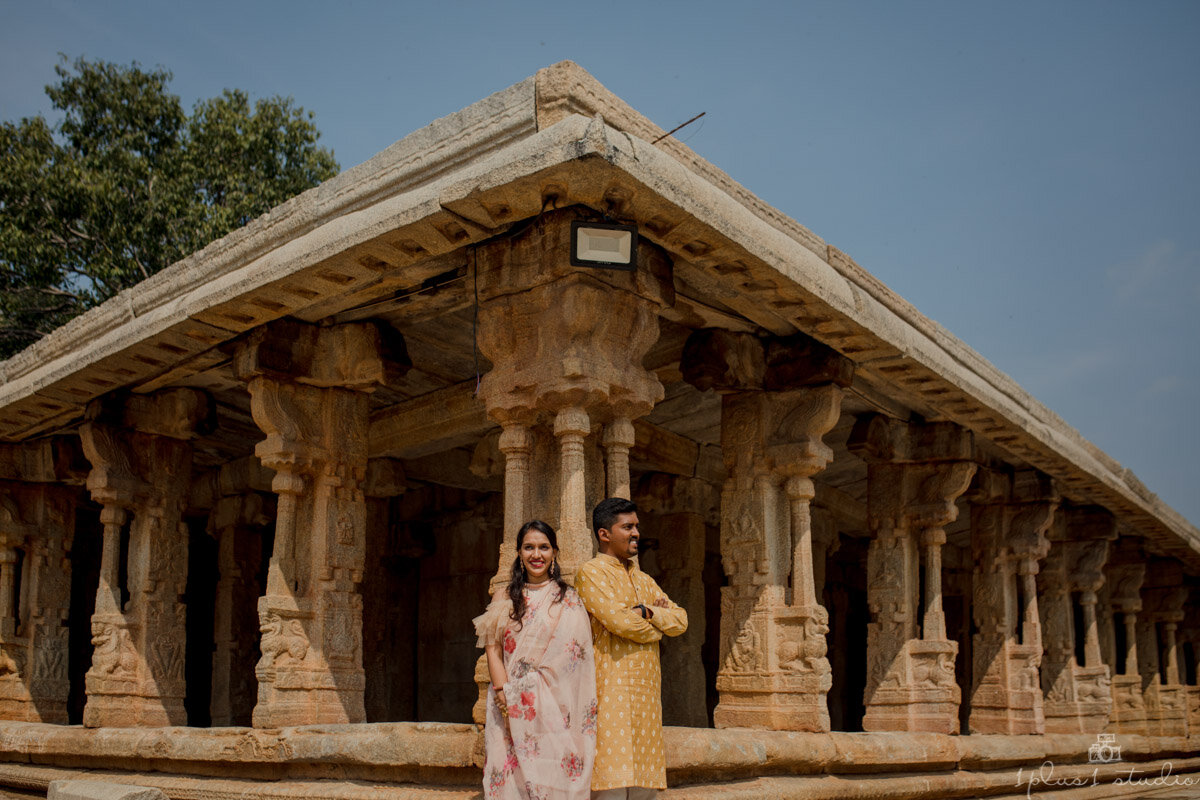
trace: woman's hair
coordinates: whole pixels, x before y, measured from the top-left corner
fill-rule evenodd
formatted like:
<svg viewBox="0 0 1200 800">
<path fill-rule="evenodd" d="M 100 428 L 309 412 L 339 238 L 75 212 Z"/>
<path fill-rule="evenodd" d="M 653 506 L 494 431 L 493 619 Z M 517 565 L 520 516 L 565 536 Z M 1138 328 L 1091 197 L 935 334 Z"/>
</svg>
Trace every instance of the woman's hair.
<svg viewBox="0 0 1200 800">
<path fill-rule="evenodd" d="M 508 591 L 513 607 L 511 618 L 520 625 L 526 609 L 526 603 L 523 591 L 526 584 L 526 573 L 520 557 L 521 548 L 528 532 L 533 530 L 545 534 L 554 552 L 554 557 L 548 573 L 549 579 L 555 581 L 559 587 L 558 595 L 554 602 L 560 602 L 564 597 L 568 586 L 562 578 L 557 558 L 558 550 L 556 532 L 551 526 L 541 520 L 532 520 L 522 525 L 518 532 L 516 544 L 517 555 L 512 566 Z"/>
</svg>

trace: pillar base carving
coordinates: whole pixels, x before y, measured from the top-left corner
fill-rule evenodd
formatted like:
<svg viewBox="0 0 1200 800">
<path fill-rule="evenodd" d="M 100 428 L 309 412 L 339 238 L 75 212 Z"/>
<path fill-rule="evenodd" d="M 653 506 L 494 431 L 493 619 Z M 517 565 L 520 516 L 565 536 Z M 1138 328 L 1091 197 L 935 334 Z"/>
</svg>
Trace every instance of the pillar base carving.
<svg viewBox="0 0 1200 800">
<path fill-rule="evenodd" d="M 365 672 L 361 667 L 348 665 L 336 666 L 328 662 L 339 653 L 358 653 L 361 623 L 350 615 L 324 613 L 324 625 L 308 599 L 269 595 L 259 600 L 262 657 L 255 669 L 258 686 L 258 701 L 251 721 L 255 728 L 272 728 L 311 724 L 350 724 L 365 721 Z M 311 632 L 323 630 L 324 648 L 312 647 Z"/>
<path fill-rule="evenodd" d="M 901 656 L 902 668 L 889 671 L 889 675 L 873 692 L 863 718 L 863 730 L 868 731 L 899 731 L 955 734 L 959 732 L 958 708 L 961 702 L 961 691 L 955 680 L 955 661 L 958 651 L 958 643 L 954 641 L 913 639 L 906 641 Z"/>
<path fill-rule="evenodd" d="M 1044 713 L 1046 724 L 1046 733 L 1097 733 L 1105 731 L 1113 708 L 1108 666 L 1103 664 L 1095 667 L 1081 667 L 1073 664 L 1073 696 L 1061 694 L 1053 690 L 1044 697 Z"/>
<path fill-rule="evenodd" d="M 1137 675 L 1116 675 L 1111 682 L 1113 700 L 1110 723 L 1108 730 L 1121 733 L 1145 735 L 1147 731 L 1145 702 L 1143 697 L 1141 677 Z M 1080 732 L 1076 729 L 1069 732 Z"/>
<path fill-rule="evenodd" d="M 128 621 L 124 614 L 97 614 L 92 617 L 92 641 L 94 648 L 92 664 L 84 679 L 88 698 L 83 715 L 84 727 L 163 727 L 187 723 L 183 693 L 148 692 L 142 661 L 135 644 L 139 639 L 139 626 Z M 183 653 L 179 657 L 181 667 Z"/>
<path fill-rule="evenodd" d="M 1145 701 L 1146 724 L 1147 734 L 1151 736 L 1188 736 L 1188 715 L 1186 687 L 1182 685 L 1164 685 L 1154 682 L 1144 689 L 1143 694 Z"/>
<path fill-rule="evenodd" d="M 828 631 L 828 614 L 822 606 L 777 608 L 752 614 L 732 644 L 716 682 L 721 699 L 714 712 L 714 726 L 718 728 L 740 727 L 819 732 L 831 730 L 826 698 L 832 683 L 832 672 L 826 654 L 825 635 Z"/>
<path fill-rule="evenodd" d="M 983 684 L 975 688 L 971 701 L 970 732 L 982 734 L 1044 734 L 1043 700 L 1039 677 L 1039 666 L 1042 654 L 1040 646 L 1009 644 L 1007 650 L 1007 674 L 1009 678 L 1007 686 L 994 682 Z"/>
</svg>

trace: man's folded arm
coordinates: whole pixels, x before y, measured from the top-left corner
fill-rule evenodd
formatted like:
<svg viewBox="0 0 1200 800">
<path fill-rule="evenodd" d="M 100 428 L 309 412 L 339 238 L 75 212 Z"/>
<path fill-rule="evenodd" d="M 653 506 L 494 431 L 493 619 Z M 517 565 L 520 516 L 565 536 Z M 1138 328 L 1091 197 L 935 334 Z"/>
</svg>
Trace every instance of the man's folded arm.
<svg viewBox="0 0 1200 800">
<path fill-rule="evenodd" d="M 589 570 L 581 569 L 576 577 L 575 586 L 588 612 L 606 629 L 614 635 L 640 643 L 648 643 L 660 640 L 663 635 L 650 621 L 643 619 L 639 612 L 624 606 L 614 599 L 615 594 L 602 575 L 589 574 Z M 657 617 L 659 609 L 655 608 L 654 613 Z"/>
<path fill-rule="evenodd" d="M 666 607 L 652 605 L 653 615 L 649 622 L 667 636 L 674 637 L 686 632 L 688 625 L 687 611 L 671 600 L 651 578 L 655 595 L 653 602 L 661 599 L 670 604 Z"/>
</svg>

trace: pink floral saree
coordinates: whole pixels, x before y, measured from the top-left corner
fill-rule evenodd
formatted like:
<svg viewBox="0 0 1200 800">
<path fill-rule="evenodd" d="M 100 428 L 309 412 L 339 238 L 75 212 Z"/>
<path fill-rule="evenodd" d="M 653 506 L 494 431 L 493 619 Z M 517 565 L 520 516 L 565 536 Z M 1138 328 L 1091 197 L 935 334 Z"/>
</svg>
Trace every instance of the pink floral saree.
<svg viewBox="0 0 1200 800">
<path fill-rule="evenodd" d="M 510 618 L 512 603 L 506 598 L 490 603 L 485 613 L 474 620 L 479 646 L 501 642 L 508 682 L 504 688 L 509 710 L 508 720 L 499 714 L 493 691 L 489 688 L 485 732 L 486 759 L 483 787 L 486 800 L 587 800 L 590 796 L 590 780 L 594 757 L 597 707 L 592 646 L 589 617 L 574 589 L 568 588 L 562 602 L 555 602 L 559 589 L 553 582 L 525 590 L 527 608 L 520 626 Z"/>
</svg>

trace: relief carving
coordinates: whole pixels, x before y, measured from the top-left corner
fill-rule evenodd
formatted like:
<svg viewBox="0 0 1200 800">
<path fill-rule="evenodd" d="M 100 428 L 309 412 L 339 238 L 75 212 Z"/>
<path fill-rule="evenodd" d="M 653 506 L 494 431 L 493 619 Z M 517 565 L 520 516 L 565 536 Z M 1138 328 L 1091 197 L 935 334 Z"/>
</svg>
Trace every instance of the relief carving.
<svg viewBox="0 0 1200 800">
<path fill-rule="evenodd" d="M 262 637 L 260 646 L 262 655 L 259 664 L 259 668 L 269 668 L 281 663 L 287 663 L 287 659 L 296 662 L 303 661 L 308 652 L 309 642 L 300 620 L 294 619 L 285 620 L 275 613 L 269 613 L 263 617 L 260 627 Z"/>
<path fill-rule="evenodd" d="M 92 621 L 92 643 L 94 648 L 92 663 L 92 670 L 100 675 L 115 677 L 136 677 L 139 661 L 137 652 L 129 632 L 125 627 L 110 623 Z"/>
</svg>

